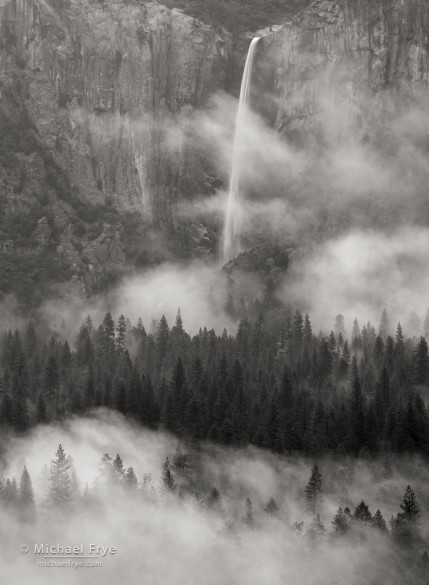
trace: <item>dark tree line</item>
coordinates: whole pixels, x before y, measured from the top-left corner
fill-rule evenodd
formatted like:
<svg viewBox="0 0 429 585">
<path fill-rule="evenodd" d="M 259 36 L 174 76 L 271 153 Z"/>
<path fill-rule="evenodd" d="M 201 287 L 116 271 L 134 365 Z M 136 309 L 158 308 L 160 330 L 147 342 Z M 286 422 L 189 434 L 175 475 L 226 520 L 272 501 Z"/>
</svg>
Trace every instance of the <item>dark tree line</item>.
<svg viewBox="0 0 429 585">
<path fill-rule="evenodd" d="M 179 310 L 173 327 L 163 317 L 147 331 L 140 320 L 134 326 L 121 314 L 116 324 L 108 312 L 97 328 L 88 317 L 71 342 L 57 334 L 47 339 L 43 335 L 44 326 L 29 322 L 25 329 L 5 332 L 0 345 L 0 425 L 24 432 L 31 426 L 83 413 L 97 406 L 114 409 L 150 428 L 162 428 L 189 440 L 208 440 L 229 445 L 253 444 L 279 453 L 300 452 L 310 455 L 328 452 L 359 454 L 391 451 L 429 453 L 429 418 L 426 403 L 429 378 L 429 352 L 425 336 L 406 338 L 399 323 L 395 335 L 390 334 L 388 318 L 384 311 L 378 330 L 369 323 L 361 328 L 355 320 L 351 337 L 346 338 L 343 317 L 338 315 L 333 331 L 327 336 L 314 334 L 309 316 L 281 311 L 275 319 L 261 315 L 255 319 L 242 318 L 235 336 L 204 328 L 191 337 L 185 330 Z"/>
</svg>

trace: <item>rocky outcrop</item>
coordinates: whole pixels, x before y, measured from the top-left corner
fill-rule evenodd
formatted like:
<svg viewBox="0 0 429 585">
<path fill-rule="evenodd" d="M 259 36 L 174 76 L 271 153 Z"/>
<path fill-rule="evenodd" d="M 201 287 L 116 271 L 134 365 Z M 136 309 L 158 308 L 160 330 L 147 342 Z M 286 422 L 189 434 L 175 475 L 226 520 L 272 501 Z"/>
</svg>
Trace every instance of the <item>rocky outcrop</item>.
<svg viewBox="0 0 429 585">
<path fill-rule="evenodd" d="M 182 229 L 176 225 L 174 207 L 180 200 L 205 191 L 208 177 L 216 177 L 208 159 L 188 147 L 186 137 L 192 130 L 195 109 L 201 107 L 210 95 L 225 84 L 231 40 L 226 32 L 203 24 L 177 10 L 170 10 L 155 2 L 86 0 L 0 0 L 0 183 L 2 190 L 3 225 L 0 232 L 1 249 L 6 253 L 12 245 L 16 253 L 35 254 L 44 246 L 70 271 L 87 293 L 100 288 L 122 272 L 147 261 L 151 241 L 157 241 L 152 257 L 169 257 L 171 247 L 176 255 L 193 253 L 192 244 L 198 231 L 206 229 L 198 224 Z M 25 236 L 36 245 L 20 244 L 11 227 L 16 216 L 31 216 L 31 232 Z M 213 234 L 198 240 L 196 253 L 205 253 L 213 248 Z M 182 234 L 192 234 L 183 246 L 172 243 L 176 229 Z M 51 223 L 51 236 L 42 230 L 46 216 Z"/>
</svg>

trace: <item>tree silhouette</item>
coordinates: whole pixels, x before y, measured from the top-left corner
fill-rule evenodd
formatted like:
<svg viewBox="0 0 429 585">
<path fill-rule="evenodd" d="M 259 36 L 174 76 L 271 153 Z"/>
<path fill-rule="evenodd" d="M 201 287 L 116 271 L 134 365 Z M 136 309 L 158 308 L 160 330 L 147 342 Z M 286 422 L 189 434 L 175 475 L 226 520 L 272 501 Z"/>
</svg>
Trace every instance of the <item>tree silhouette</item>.
<svg viewBox="0 0 429 585">
<path fill-rule="evenodd" d="M 316 516 L 317 510 L 317 506 L 320 499 L 323 491 L 322 486 L 322 476 L 316 463 L 312 469 L 310 478 L 305 491 L 308 507 L 312 512 L 314 517 Z"/>
</svg>

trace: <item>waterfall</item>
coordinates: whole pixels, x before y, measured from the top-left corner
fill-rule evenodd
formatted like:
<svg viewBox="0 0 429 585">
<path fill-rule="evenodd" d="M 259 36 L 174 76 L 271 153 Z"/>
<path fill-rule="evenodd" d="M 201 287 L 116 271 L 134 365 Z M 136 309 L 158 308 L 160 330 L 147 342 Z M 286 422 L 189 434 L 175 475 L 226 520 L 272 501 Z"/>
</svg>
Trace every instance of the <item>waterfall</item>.
<svg viewBox="0 0 429 585">
<path fill-rule="evenodd" d="M 240 180 L 241 176 L 245 126 L 247 121 L 247 117 L 249 106 L 250 90 L 253 64 L 256 51 L 256 47 L 260 37 L 253 39 L 250 45 L 246 60 L 241 86 L 239 104 L 237 116 L 233 149 L 232 165 L 230 179 L 228 196 L 226 205 L 224 227 L 223 261 L 227 262 L 240 251 L 241 220 L 242 216 L 240 192 Z"/>
</svg>

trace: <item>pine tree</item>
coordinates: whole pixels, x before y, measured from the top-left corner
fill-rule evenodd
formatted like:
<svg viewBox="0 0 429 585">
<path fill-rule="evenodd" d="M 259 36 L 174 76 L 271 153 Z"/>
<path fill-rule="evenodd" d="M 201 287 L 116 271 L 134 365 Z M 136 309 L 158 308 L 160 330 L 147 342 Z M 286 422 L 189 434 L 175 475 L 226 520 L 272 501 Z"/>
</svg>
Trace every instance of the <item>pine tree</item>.
<svg viewBox="0 0 429 585">
<path fill-rule="evenodd" d="M 368 507 L 363 500 L 362 500 L 360 504 L 356 507 L 354 514 L 354 518 L 364 524 L 368 524 L 371 523 L 372 519 L 372 515 Z"/>
<path fill-rule="evenodd" d="M 428 345 L 424 337 L 420 337 L 420 339 L 414 351 L 414 357 L 413 361 L 414 371 L 414 383 L 417 385 L 425 384 L 428 380 L 429 368 L 429 352 Z"/>
<path fill-rule="evenodd" d="M 396 359 L 400 361 L 402 365 L 402 361 L 404 356 L 405 349 L 404 338 L 401 325 L 399 322 L 397 326 L 396 336 L 395 351 L 395 355 Z"/>
<path fill-rule="evenodd" d="M 175 333 L 178 334 L 182 334 L 184 333 L 183 326 L 183 322 L 181 314 L 180 308 L 178 308 L 175 321 Z"/>
<path fill-rule="evenodd" d="M 69 504 L 72 498 L 72 484 L 69 471 L 72 465 L 71 457 L 67 456 L 61 444 L 60 444 L 56 452 L 56 457 L 51 461 L 50 476 L 50 498 L 53 505 L 59 508 L 63 508 Z"/>
<path fill-rule="evenodd" d="M 341 507 L 340 507 L 337 512 L 332 522 L 332 524 L 334 529 L 334 533 L 338 536 L 346 534 L 350 530 L 350 525 L 348 517 L 345 513 Z"/>
<path fill-rule="evenodd" d="M 372 525 L 379 530 L 383 532 L 387 532 L 387 528 L 386 523 L 380 510 L 378 509 L 374 515 L 372 519 Z"/>
<path fill-rule="evenodd" d="M 100 477 L 103 484 L 106 485 L 112 484 L 114 482 L 114 478 L 113 463 L 111 456 L 106 452 L 102 457 L 100 465 L 101 470 L 100 473 Z"/>
<path fill-rule="evenodd" d="M 417 502 L 415 494 L 410 485 L 408 485 L 404 494 L 402 503 L 400 506 L 402 512 L 398 514 L 397 519 L 398 523 L 397 532 L 398 539 L 403 541 L 407 547 L 412 547 L 420 541 L 420 518 L 421 516 L 419 506 Z"/>
<path fill-rule="evenodd" d="M 125 479 L 125 472 L 122 459 L 118 453 L 116 457 L 113 461 L 112 466 L 113 475 L 112 473 L 112 477 L 113 481 L 116 485 L 122 485 Z"/>
<path fill-rule="evenodd" d="M 170 466 L 169 458 L 167 457 L 163 465 L 161 479 L 161 485 L 164 493 L 173 493 L 176 489 L 176 483 L 172 472 Z"/>
<path fill-rule="evenodd" d="M 105 337 L 105 340 L 111 343 L 113 342 L 115 335 L 115 323 L 109 311 L 108 313 L 106 313 L 101 326 L 102 328 L 103 333 Z"/>
<path fill-rule="evenodd" d="M 358 320 L 355 318 L 353 325 L 352 332 L 352 340 L 351 347 L 354 352 L 356 352 L 361 349 L 362 342 Z"/>
<path fill-rule="evenodd" d="M 314 517 L 316 516 L 318 503 L 322 495 L 323 490 L 322 485 L 322 476 L 320 472 L 317 464 L 314 464 L 312 470 L 310 478 L 305 491 L 308 507 L 312 512 Z"/>
<path fill-rule="evenodd" d="M 305 314 L 304 323 L 303 334 L 303 338 L 304 348 L 309 349 L 313 339 L 311 322 L 308 313 Z"/>
<path fill-rule="evenodd" d="M 6 505 L 11 507 L 12 510 L 18 505 L 19 499 L 19 492 L 15 476 L 12 481 L 8 478 L 6 481 L 3 495 Z"/>
<path fill-rule="evenodd" d="M 170 332 L 167 321 L 164 315 L 162 315 L 158 327 L 156 336 L 157 348 L 157 365 L 159 370 L 163 365 L 169 348 L 170 340 Z"/>
<path fill-rule="evenodd" d="M 380 322 L 379 333 L 383 341 L 387 341 L 386 340 L 390 333 L 390 325 L 389 320 L 386 309 L 383 309 Z"/>
<path fill-rule="evenodd" d="M 31 479 L 26 466 L 25 465 L 20 479 L 19 486 L 19 501 L 21 509 L 23 516 L 27 519 L 31 519 L 34 517 L 35 509 L 34 493 L 33 491 Z"/>
<path fill-rule="evenodd" d="M 136 490 L 138 487 L 138 483 L 137 478 L 133 469 L 133 467 L 130 467 L 126 470 L 125 475 L 125 487 L 130 490 Z"/>
<path fill-rule="evenodd" d="M 271 497 L 267 503 L 264 509 L 266 513 L 273 516 L 276 515 L 279 511 L 278 505 L 277 504 L 273 497 Z"/>
<path fill-rule="evenodd" d="M 121 314 L 118 320 L 116 331 L 116 346 L 119 353 L 122 354 L 125 348 L 126 336 L 127 327 L 125 318 L 123 314 Z"/>
</svg>

